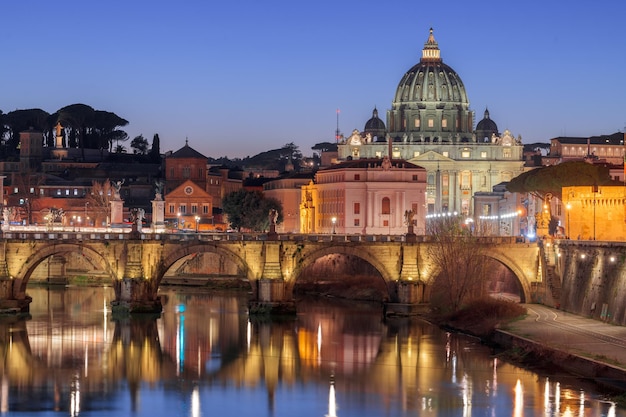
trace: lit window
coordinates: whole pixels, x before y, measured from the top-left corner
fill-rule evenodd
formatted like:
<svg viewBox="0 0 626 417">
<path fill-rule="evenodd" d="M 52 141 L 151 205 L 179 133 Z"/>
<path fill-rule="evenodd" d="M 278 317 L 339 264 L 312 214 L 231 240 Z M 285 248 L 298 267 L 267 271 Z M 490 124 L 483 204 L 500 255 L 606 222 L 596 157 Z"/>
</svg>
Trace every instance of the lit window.
<svg viewBox="0 0 626 417">
<path fill-rule="evenodd" d="M 414 151 L 413 156 L 414 157 L 418 157 L 420 155 L 420 151 Z"/>
<path fill-rule="evenodd" d="M 470 158 L 471 153 L 470 152 L 470 151 L 465 150 L 461 152 L 462 159 L 463 158 Z"/>
<path fill-rule="evenodd" d="M 419 128 L 420 126 L 420 119 L 418 118 L 417 117 L 414 121 L 414 126 L 415 128 Z"/>
<path fill-rule="evenodd" d="M 447 151 L 443 151 L 442 154 L 444 157 L 449 157 L 449 152 Z"/>
<path fill-rule="evenodd" d="M 430 128 L 434 127 L 434 120 L 431 118 L 429 118 L 428 121 L 428 127 Z"/>
<path fill-rule="evenodd" d="M 376 151 L 375 154 L 376 158 L 381 158 L 382 156 L 382 152 L 380 151 Z"/>
<path fill-rule="evenodd" d="M 481 151 L 481 158 L 487 158 L 487 152 L 485 151 Z"/>
<path fill-rule="evenodd" d="M 447 128 L 447 119 L 442 119 L 442 128 Z"/>
</svg>

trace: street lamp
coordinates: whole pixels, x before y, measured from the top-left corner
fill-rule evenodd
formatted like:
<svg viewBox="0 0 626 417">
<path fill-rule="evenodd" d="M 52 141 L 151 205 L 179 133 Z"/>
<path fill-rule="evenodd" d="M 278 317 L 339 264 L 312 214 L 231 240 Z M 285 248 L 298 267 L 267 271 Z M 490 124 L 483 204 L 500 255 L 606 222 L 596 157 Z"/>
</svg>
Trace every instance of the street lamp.
<svg viewBox="0 0 626 417">
<path fill-rule="evenodd" d="M 182 229 L 181 220 L 182 222 L 181 217 L 181 213 L 179 212 L 177 213 L 178 223 L 178 229 L 180 230 Z"/>
<path fill-rule="evenodd" d="M 199 216 L 195 216 L 195 230 L 197 234 L 199 229 L 199 224 L 200 218 Z"/>
<path fill-rule="evenodd" d="M 336 228 L 335 230 L 337 218 L 336 217 L 332 217 L 331 221 L 332 223 L 332 234 L 335 234 L 336 232 Z"/>
</svg>

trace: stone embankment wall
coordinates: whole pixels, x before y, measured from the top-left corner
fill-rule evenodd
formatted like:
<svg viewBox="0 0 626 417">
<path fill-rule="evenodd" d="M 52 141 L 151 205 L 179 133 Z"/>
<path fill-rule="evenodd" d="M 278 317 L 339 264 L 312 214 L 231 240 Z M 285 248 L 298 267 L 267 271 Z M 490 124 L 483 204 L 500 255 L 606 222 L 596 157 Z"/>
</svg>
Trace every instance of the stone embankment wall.
<svg viewBox="0 0 626 417">
<path fill-rule="evenodd" d="M 616 242 L 570 241 L 563 241 L 557 245 L 558 261 L 557 271 L 561 279 L 560 308 L 569 312 L 622 326 L 626 326 L 626 243 Z"/>
</svg>

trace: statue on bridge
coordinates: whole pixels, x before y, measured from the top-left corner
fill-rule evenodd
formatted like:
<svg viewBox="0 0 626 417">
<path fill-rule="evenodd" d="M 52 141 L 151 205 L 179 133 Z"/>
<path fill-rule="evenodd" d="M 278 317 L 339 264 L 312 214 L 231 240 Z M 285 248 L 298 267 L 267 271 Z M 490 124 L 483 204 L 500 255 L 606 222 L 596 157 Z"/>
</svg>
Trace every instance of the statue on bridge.
<svg viewBox="0 0 626 417">
<path fill-rule="evenodd" d="M 160 201 L 162 200 L 162 197 L 164 185 L 164 181 L 160 179 L 155 181 L 155 200 Z"/>
<path fill-rule="evenodd" d="M 114 191 L 113 199 L 118 201 L 121 200 L 120 191 L 122 186 L 125 181 L 124 179 L 111 183 Z"/>
</svg>

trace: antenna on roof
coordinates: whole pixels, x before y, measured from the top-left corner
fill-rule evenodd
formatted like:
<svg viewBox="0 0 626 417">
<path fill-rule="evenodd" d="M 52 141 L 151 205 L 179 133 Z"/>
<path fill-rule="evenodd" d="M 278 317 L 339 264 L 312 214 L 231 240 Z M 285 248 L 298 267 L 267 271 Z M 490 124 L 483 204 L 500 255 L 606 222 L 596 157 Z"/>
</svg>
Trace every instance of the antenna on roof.
<svg viewBox="0 0 626 417">
<path fill-rule="evenodd" d="M 340 137 L 339 123 L 339 119 L 340 109 L 337 108 L 336 112 L 336 116 L 337 122 L 335 134 L 336 134 L 336 142 L 338 142 Z"/>
</svg>

